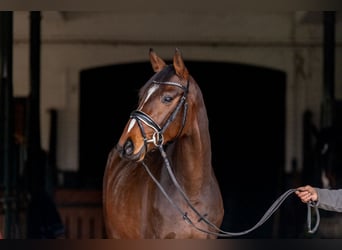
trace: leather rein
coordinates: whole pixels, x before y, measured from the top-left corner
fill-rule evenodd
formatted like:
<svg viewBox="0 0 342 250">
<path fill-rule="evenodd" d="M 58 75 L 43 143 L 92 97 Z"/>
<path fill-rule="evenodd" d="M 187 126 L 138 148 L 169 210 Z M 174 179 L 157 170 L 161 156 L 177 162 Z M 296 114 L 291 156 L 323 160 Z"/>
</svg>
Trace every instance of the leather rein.
<svg viewBox="0 0 342 250">
<path fill-rule="evenodd" d="M 169 126 L 184 105 L 184 109 L 181 129 L 179 130 L 177 138 L 180 134 L 185 125 L 187 110 L 187 104 L 186 100 L 189 89 L 189 82 L 188 80 L 186 87 L 179 83 L 167 81 L 165 82 L 153 81 L 154 84 L 172 85 L 183 89 L 183 94 L 177 105 L 166 121 L 163 127 L 161 127 L 147 114 L 139 110 L 132 111 L 130 118 L 136 120 L 144 139 L 144 144 L 146 148 L 148 143 L 153 143 L 158 148 L 163 159 L 167 170 L 172 180 L 178 191 L 186 202 L 191 210 L 199 217 L 198 222 L 202 221 L 212 228 L 213 231 L 204 229 L 198 226 L 189 218 L 188 214 L 179 207 L 171 198 L 167 193 L 161 184 L 152 173 L 147 165 L 142 160 L 142 164 L 149 175 L 165 197 L 171 204 L 181 215 L 183 220 L 198 230 L 202 232 L 220 237 L 231 237 L 245 235 L 259 227 L 270 218 L 273 213 L 277 210 L 290 194 L 294 193 L 297 189 L 290 189 L 283 193 L 270 207 L 263 216 L 254 226 L 247 230 L 239 232 L 231 232 L 223 231 L 210 221 L 195 208 L 186 194 L 178 182 L 171 168 L 171 166 L 166 153 L 163 147 L 164 139 L 163 134 L 168 126 Z M 320 216 L 318 208 L 313 203 L 309 202 L 307 205 L 307 224 L 308 232 L 312 234 L 315 233 L 318 228 L 320 221 Z M 155 131 L 151 138 L 147 139 L 146 134 L 143 128 L 142 123 L 143 123 L 150 127 Z M 311 216 L 311 208 L 314 208 L 316 216 L 316 222 L 314 227 L 312 229 Z"/>
</svg>

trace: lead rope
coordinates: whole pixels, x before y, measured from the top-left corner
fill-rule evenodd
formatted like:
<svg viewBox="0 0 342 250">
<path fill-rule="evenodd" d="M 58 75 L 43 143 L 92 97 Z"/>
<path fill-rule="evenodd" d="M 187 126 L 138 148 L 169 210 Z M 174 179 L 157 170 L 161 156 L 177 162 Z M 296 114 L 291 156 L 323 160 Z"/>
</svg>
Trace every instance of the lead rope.
<svg viewBox="0 0 342 250">
<path fill-rule="evenodd" d="M 308 232 L 312 234 L 316 232 L 318 228 L 320 221 L 320 216 L 319 212 L 318 207 L 314 205 L 314 203 L 310 201 L 310 202 L 307 203 L 307 222 Z M 315 228 L 311 228 L 311 207 L 313 207 L 316 215 L 316 223 L 314 227 Z"/>
<path fill-rule="evenodd" d="M 158 146 L 158 147 L 165 161 L 165 165 L 174 184 L 189 206 L 200 218 L 198 221 L 202 220 L 216 230 L 216 232 L 206 230 L 201 228 L 194 224 L 192 220 L 188 217 L 187 213 L 182 210 L 170 197 L 162 186 L 158 181 L 153 175 L 146 164 L 143 161 L 142 164 L 147 172 L 163 194 L 172 205 L 179 211 L 183 218 L 186 222 L 194 227 L 198 230 L 202 232 L 214 235 L 221 237 L 229 237 L 245 235 L 259 227 L 267 221 L 286 199 L 288 196 L 296 191 L 296 189 L 289 189 L 278 198 L 271 206 L 266 212 L 262 218 L 251 228 L 247 230 L 239 232 L 230 232 L 224 231 L 219 228 L 211 222 L 206 219 L 202 214 L 198 212 L 180 186 L 171 169 L 170 164 L 168 160 L 165 152 L 162 146 Z M 314 234 L 318 228 L 320 222 L 320 218 L 319 211 L 317 206 L 310 202 L 311 203 L 307 203 L 307 221 L 308 233 Z M 313 207 L 315 211 L 316 217 L 316 222 L 315 227 L 311 228 L 312 224 L 311 219 L 311 207 Z"/>
</svg>

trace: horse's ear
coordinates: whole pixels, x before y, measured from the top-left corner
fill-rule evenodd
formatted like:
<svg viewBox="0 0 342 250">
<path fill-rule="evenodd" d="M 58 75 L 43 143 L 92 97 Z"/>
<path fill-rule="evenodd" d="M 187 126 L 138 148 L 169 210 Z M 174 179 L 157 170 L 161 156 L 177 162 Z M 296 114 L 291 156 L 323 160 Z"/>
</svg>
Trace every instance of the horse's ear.
<svg viewBox="0 0 342 250">
<path fill-rule="evenodd" d="M 149 51 L 150 61 L 152 65 L 152 69 L 153 67 L 154 72 L 158 72 L 162 70 L 166 65 L 166 63 L 156 54 L 152 48 L 151 47 Z"/>
<path fill-rule="evenodd" d="M 177 75 L 182 78 L 187 80 L 189 76 L 189 73 L 187 69 L 184 64 L 182 56 L 180 51 L 177 47 L 173 58 L 173 65 Z"/>
</svg>

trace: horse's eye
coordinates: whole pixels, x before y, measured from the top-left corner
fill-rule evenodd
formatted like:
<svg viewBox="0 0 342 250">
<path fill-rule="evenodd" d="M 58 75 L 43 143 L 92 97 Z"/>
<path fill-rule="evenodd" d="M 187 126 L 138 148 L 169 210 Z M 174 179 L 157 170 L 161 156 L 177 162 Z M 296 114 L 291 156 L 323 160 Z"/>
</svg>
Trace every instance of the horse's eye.
<svg viewBox="0 0 342 250">
<path fill-rule="evenodd" d="M 168 95 L 162 97 L 162 102 L 164 103 L 168 103 L 172 102 L 173 99 L 174 98 Z"/>
</svg>

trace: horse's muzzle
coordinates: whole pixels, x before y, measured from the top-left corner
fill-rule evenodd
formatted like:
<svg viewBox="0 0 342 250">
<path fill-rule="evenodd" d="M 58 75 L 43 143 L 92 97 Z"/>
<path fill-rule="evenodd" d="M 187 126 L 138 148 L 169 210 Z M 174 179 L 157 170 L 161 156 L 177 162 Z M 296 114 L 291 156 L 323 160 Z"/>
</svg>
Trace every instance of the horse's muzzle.
<svg viewBox="0 0 342 250">
<path fill-rule="evenodd" d="M 143 148 L 136 154 L 134 154 L 134 148 L 135 150 L 134 144 L 130 139 L 126 141 L 123 146 L 122 146 L 118 144 L 117 145 L 116 147 L 118 151 L 121 158 L 132 161 L 138 161 L 136 162 L 143 160 L 142 154 L 143 155 L 144 148 Z"/>
</svg>

